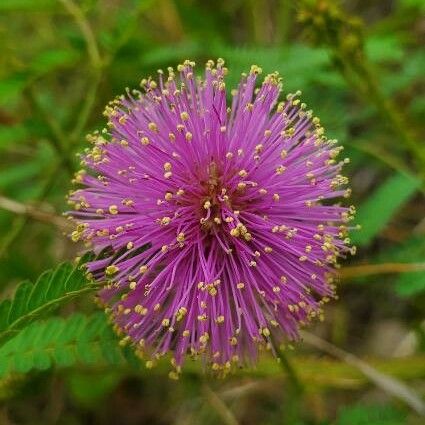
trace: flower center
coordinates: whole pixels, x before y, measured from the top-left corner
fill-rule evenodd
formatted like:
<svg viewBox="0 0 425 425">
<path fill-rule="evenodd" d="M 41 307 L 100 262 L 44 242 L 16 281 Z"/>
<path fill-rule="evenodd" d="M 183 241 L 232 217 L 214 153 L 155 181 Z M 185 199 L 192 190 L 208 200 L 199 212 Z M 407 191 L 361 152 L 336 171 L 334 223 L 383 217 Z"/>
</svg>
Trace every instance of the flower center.
<svg viewBox="0 0 425 425">
<path fill-rule="evenodd" d="M 224 185 L 224 180 L 223 175 L 215 161 L 212 161 L 207 168 L 207 179 L 200 182 L 204 195 L 201 199 L 199 211 L 200 217 L 200 222 L 203 230 L 207 231 L 211 231 L 214 226 L 219 226 L 222 222 L 223 218 L 226 214 L 226 211 L 231 211 L 231 203 L 230 198 Z"/>
</svg>

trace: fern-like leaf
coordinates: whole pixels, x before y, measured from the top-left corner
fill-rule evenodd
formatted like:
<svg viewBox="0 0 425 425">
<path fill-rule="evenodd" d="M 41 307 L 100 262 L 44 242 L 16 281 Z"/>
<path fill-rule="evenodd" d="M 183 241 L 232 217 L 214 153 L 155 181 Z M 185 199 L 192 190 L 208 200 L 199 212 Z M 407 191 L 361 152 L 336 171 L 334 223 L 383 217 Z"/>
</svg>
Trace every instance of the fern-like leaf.
<svg viewBox="0 0 425 425">
<path fill-rule="evenodd" d="M 56 269 L 44 272 L 33 285 L 31 282 L 24 282 L 19 285 L 13 298 L 4 300 L 0 304 L 0 343 L 1 343 L 12 337 L 24 327 L 50 310 L 78 296 L 92 291 L 98 287 L 96 285 L 88 283 L 80 266 L 89 259 L 85 255 L 77 266 L 73 266 L 70 262 L 60 264 Z"/>
<path fill-rule="evenodd" d="M 88 317 L 77 312 L 67 318 L 53 317 L 45 321 L 39 321 L 32 323 L 3 345 L 0 349 L 0 378 L 16 373 L 27 373 L 32 370 L 45 370 L 55 365 L 61 367 L 69 367 L 76 364 L 93 365 L 115 365 L 122 364 L 125 358 L 118 343 L 118 339 L 112 330 L 103 312 L 98 312 Z"/>
</svg>

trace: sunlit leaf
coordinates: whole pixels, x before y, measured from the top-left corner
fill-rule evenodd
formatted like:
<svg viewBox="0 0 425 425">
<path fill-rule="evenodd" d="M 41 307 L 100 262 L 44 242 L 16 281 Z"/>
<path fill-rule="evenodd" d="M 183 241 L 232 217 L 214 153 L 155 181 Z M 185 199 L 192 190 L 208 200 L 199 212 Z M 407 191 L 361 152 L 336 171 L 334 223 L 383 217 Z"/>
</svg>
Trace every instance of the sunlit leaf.
<svg viewBox="0 0 425 425">
<path fill-rule="evenodd" d="M 397 173 L 390 177 L 373 192 L 364 203 L 359 206 L 355 221 L 362 226 L 362 230 L 352 233 L 352 239 L 355 244 L 361 245 L 365 245 L 372 241 L 386 226 L 394 215 L 410 198 L 416 191 L 420 185 L 420 181 L 411 175 Z"/>
<path fill-rule="evenodd" d="M 25 328 L 13 338 L 6 342 L 0 349 L 0 378 L 13 373 L 27 373 L 34 369 L 43 370 L 53 366 L 67 367 L 77 364 L 92 364 L 101 365 L 122 363 L 124 358 L 117 342 L 117 338 L 108 323 L 105 315 L 101 312 L 88 316 L 77 313 L 67 318 L 53 317 L 46 321 L 35 322 Z"/>
<path fill-rule="evenodd" d="M 404 414 L 392 406 L 380 405 L 359 405 L 357 406 L 351 406 L 342 408 L 339 415 L 336 425 L 402 425 L 406 423 L 406 419 Z"/>
<path fill-rule="evenodd" d="M 88 283 L 81 268 L 81 264 L 74 266 L 69 263 L 63 263 L 54 270 L 47 271 L 40 276 L 34 284 L 27 282 L 21 283 L 16 290 L 14 296 L 11 300 L 7 299 L 0 303 L 0 342 L 4 341 L 10 338 L 31 322 L 42 316 L 47 312 L 63 304 L 76 297 L 93 291 L 96 287 Z M 84 257 L 82 262 L 86 261 L 88 257 Z"/>
</svg>

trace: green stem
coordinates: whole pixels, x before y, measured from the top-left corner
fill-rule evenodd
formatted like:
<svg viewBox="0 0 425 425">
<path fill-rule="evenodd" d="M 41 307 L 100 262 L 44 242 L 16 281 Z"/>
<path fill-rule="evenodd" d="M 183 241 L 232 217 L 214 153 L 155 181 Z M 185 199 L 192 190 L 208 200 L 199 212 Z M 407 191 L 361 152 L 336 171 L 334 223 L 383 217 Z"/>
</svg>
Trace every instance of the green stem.
<svg viewBox="0 0 425 425">
<path fill-rule="evenodd" d="M 90 25 L 80 7 L 72 0 L 60 0 L 63 5 L 68 12 L 74 19 L 80 30 L 86 42 L 87 49 L 88 55 L 91 61 L 93 68 L 100 68 L 102 65 L 101 54 L 100 56 L 99 50 L 96 39 Z"/>
<path fill-rule="evenodd" d="M 60 158 L 62 163 L 70 174 L 73 174 L 74 170 L 74 166 L 69 157 L 68 146 L 68 140 L 60 126 L 46 109 L 42 106 L 35 93 L 33 86 L 30 86 L 27 91 L 27 96 L 32 106 L 43 119 L 49 128 L 50 135 L 49 140 L 55 150 Z"/>
<path fill-rule="evenodd" d="M 283 371 L 285 372 L 291 387 L 292 387 L 294 393 L 298 395 L 302 395 L 304 391 L 304 388 L 298 377 L 297 373 L 289 360 L 283 350 L 279 348 L 277 351 L 277 355 L 278 359 Z"/>
<path fill-rule="evenodd" d="M 274 343 L 276 349 L 276 353 L 279 363 L 287 378 L 286 382 L 288 383 L 285 401 L 287 402 L 283 408 L 284 420 L 284 424 L 291 424 L 295 425 L 299 423 L 300 419 L 300 407 L 304 391 L 304 387 L 299 379 L 298 375 L 283 349 L 280 348 L 278 344 Z"/>
<path fill-rule="evenodd" d="M 99 86 L 101 81 L 102 74 L 100 71 L 100 67 L 94 71 L 94 75 L 88 89 L 83 105 L 79 114 L 73 131 L 71 134 L 70 139 L 73 145 L 77 141 L 83 132 L 94 106 Z"/>
</svg>

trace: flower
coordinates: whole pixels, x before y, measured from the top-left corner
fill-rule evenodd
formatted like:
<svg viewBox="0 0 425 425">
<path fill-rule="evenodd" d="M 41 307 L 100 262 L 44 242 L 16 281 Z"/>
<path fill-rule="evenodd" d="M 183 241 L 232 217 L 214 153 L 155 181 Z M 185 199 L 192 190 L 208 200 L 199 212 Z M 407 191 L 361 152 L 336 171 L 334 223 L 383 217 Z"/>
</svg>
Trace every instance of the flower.
<svg viewBox="0 0 425 425">
<path fill-rule="evenodd" d="M 99 296 L 121 334 L 148 358 L 148 368 L 167 352 L 172 351 L 173 377 L 177 377 L 186 354 L 202 357 L 215 370 L 229 370 L 232 364 L 253 363 L 260 348 L 275 350 L 275 344 L 297 339 L 299 327 L 314 318 L 322 316 L 322 305 L 334 296 L 333 272 L 339 258 L 349 252 L 347 233 L 354 209 L 332 203 L 335 197 L 349 197 L 349 190 L 343 188 L 348 179 L 339 173 L 344 162 L 335 159 L 342 149 L 335 141 L 326 139 L 320 122 L 298 98 L 299 93 L 289 95 L 280 104 L 281 80 L 277 73 L 267 75 L 260 87 L 255 88 L 261 68 L 252 65 L 249 74 L 244 74 L 237 90 L 232 91 L 231 107 L 227 104 L 224 61 L 220 60 L 207 63 L 203 80 L 194 75 L 194 63 L 187 61 L 177 67 L 178 77 L 170 67 L 167 78 L 160 70 L 158 83 L 150 78 L 141 82 L 142 92 L 135 90 L 110 102 L 105 111 L 108 127 L 88 137 L 94 146 L 82 155 L 83 170 L 77 173 L 75 182 L 83 186 L 69 197 L 75 209 L 71 214 L 78 226 L 71 236 L 74 241 L 82 240 L 99 255 L 86 265 L 91 277 L 106 284 Z"/>
</svg>

